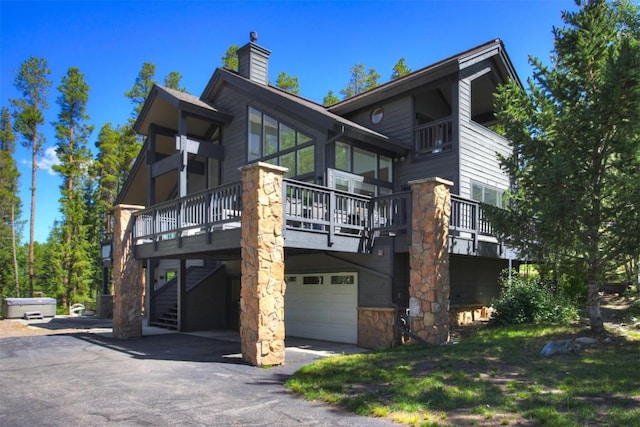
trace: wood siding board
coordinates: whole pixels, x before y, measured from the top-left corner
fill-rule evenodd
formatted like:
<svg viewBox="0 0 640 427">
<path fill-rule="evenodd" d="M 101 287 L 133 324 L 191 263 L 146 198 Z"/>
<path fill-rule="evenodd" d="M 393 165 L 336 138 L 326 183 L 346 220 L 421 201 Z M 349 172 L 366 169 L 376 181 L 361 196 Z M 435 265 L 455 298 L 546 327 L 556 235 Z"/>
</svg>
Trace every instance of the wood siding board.
<svg viewBox="0 0 640 427">
<path fill-rule="evenodd" d="M 438 177 L 445 178 L 452 181 L 457 185 L 457 155 L 453 152 L 444 152 L 418 159 L 411 158 L 407 158 L 402 162 L 394 163 L 397 175 L 396 189 L 399 190 L 398 185 L 401 187 L 405 185 L 410 181 L 430 177 Z M 455 193 L 455 188 L 451 190 Z"/>
<path fill-rule="evenodd" d="M 496 153 L 500 153 L 504 155 L 509 155 L 511 150 L 508 141 L 479 124 L 467 120 L 461 122 L 460 173 L 460 195 L 467 198 L 471 198 L 471 182 L 474 181 L 493 186 L 502 190 L 510 189 L 510 181 L 508 176 L 501 168 Z"/>
<path fill-rule="evenodd" d="M 507 260 L 457 255 L 450 255 L 451 292 L 450 300 L 451 306 L 479 305 L 489 305 L 492 299 L 498 296 L 500 289 L 498 282 L 499 274 L 509 265 Z"/>
</svg>

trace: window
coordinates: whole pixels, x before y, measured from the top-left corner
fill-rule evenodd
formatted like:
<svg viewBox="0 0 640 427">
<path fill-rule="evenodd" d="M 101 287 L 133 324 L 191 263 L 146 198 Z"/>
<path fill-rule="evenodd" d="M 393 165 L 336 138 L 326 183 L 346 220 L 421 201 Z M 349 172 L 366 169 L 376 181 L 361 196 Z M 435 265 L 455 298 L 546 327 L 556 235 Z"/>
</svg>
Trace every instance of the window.
<svg viewBox="0 0 640 427">
<path fill-rule="evenodd" d="M 324 281 L 324 276 L 320 275 L 316 275 L 318 276 L 303 276 L 303 282 L 302 280 L 303 285 L 322 285 Z"/>
<path fill-rule="evenodd" d="M 499 207 L 503 207 L 503 191 L 495 187 L 494 187 L 474 182 L 473 181 L 471 191 L 471 197 L 473 200 Z"/>
<path fill-rule="evenodd" d="M 356 147 L 353 147 L 353 172 L 360 175 L 367 177 L 373 178 L 377 178 L 377 158 L 376 154 Z"/>
<path fill-rule="evenodd" d="M 343 273 L 341 274 L 335 275 L 331 275 L 330 278 L 330 283 L 333 285 L 351 285 L 355 284 L 355 273 Z"/>
<path fill-rule="evenodd" d="M 261 160 L 275 165 L 279 165 L 289 169 L 285 177 L 299 176 L 313 173 L 315 169 L 315 149 L 312 138 L 299 132 L 254 108 L 248 107 L 249 123 L 247 161 Z"/>
<path fill-rule="evenodd" d="M 393 182 L 392 165 L 392 159 L 386 156 L 377 154 L 361 148 L 352 146 L 344 142 L 338 141 L 335 144 L 335 151 L 334 164 L 336 169 L 354 173 L 366 177 L 388 182 Z"/>
<path fill-rule="evenodd" d="M 335 167 L 342 170 L 349 171 L 351 170 L 351 146 L 347 144 L 337 141 L 335 145 Z"/>
</svg>

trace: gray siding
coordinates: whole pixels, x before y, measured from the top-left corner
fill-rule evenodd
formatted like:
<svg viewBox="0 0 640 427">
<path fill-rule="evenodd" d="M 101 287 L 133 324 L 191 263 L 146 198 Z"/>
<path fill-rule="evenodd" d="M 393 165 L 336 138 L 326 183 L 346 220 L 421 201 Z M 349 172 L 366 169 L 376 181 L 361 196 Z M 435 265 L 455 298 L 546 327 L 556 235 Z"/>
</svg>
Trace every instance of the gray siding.
<svg viewBox="0 0 640 427">
<path fill-rule="evenodd" d="M 403 162 L 395 163 L 396 171 L 396 190 L 401 190 L 409 181 L 432 177 L 440 177 L 454 182 L 453 194 L 457 194 L 458 174 L 458 159 L 454 149 L 453 151 L 435 154 L 419 159 L 408 158 Z"/>
<path fill-rule="evenodd" d="M 331 272 L 358 272 L 358 306 L 363 307 L 391 307 L 392 290 L 391 275 L 393 253 L 390 247 L 385 244 L 380 244 L 374 249 L 374 253 L 370 255 L 354 254 L 344 254 L 326 255 L 322 253 L 303 255 L 295 255 L 287 256 L 285 266 L 286 274 L 320 273 Z"/>
<path fill-rule="evenodd" d="M 225 269 L 221 268 L 199 285 L 188 291 L 187 296 L 187 307 L 184 331 L 193 331 L 211 329 L 223 329 L 227 327 L 227 295 L 226 276 Z"/>
<path fill-rule="evenodd" d="M 450 306 L 490 305 L 491 301 L 499 295 L 500 289 L 498 282 L 498 278 L 501 272 L 508 267 L 508 261 L 503 259 L 498 259 L 456 255 L 450 255 L 450 283 L 451 287 L 450 296 Z"/>
<path fill-rule="evenodd" d="M 405 143 L 410 147 L 413 142 L 413 137 L 412 133 L 413 125 L 413 100 L 412 96 L 408 95 L 407 96 L 369 108 L 361 110 L 354 114 L 347 116 L 348 119 L 385 135 L 399 142 Z M 384 111 L 384 116 L 382 121 L 377 125 L 371 124 L 370 117 L 373 108 L 382 107 Z"/>
<path fill-rule="evenodd" d="M 242 93 L 234 90 L 228 86 L 224 86 L 213 101 L 219 108 L 232 114 L 234 118 L 223 130 L 222 144 L 225 151 L 225 158 L 222 164 L 222 184 L 236 182 L 241 179 L 239 168 L 247 164 L 247 107 L 251 106 L 281 122 L 314 139 L 316 147 L 315 153 L 316 163 L 323 158 L 324 143 L 327 138 L 326 131 L 320 130 L 307 123 L 294 119 L 280 111 L 259 102 L 252 100 Z M 316 170 L 316 176 L 323 176 L 325 170 Z"/>
<path fill-rule="evenodd" d="M 460 159 L 459 196 L 471 198 L 471 182 L 475 181 L 504 190 L 509 189 L 509 179 L 507 174 L 501 170 L 496 154 L 509 155 L 511 149 L 507 140 L 489 129 L 471 120 L 471 82 L 463 78 L 459 83 L 459 100 L 460 104 L 459 117 L 459 155 Z"/>
</svg>

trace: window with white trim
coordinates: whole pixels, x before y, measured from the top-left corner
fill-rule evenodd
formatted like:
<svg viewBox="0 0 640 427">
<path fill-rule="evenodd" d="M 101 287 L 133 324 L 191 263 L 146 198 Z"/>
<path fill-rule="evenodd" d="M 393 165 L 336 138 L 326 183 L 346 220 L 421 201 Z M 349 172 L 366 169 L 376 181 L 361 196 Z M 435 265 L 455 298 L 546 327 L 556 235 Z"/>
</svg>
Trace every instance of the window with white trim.
<svg viewBox="0 0 640 427">
<path fill-rule="evenodd" d="M 472 192 L 471 195 L 472 200 L 478 201 L 484 203 L 502 208 L 503 204 L 504 192 L 496 187 L 491 186 L 475 182 L 472 182 L 471 187 Z"/>
</svg>

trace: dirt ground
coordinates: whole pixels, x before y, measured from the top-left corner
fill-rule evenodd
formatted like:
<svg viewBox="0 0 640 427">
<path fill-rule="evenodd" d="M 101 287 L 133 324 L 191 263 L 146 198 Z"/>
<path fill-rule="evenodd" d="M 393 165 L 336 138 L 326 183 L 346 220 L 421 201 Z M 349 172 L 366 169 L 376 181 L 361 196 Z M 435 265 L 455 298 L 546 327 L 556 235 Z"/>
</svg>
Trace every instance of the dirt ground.
<svg viewBox="0 0 640 427">
<path fill-rule="evenodd" d="M 78 317 L 68 316 L 57 316 L 54 318 L 46 318 L 43 320 L 34 320 L 28 321 L 21 319 L 6 319 L 0 320 L 0 338 L 47 335 L 66 334 L 76 333 L 96 329 L 104 329 L 110 327 L 110 321 L 106 321 L 98 319 L 91 319 L 83 318 L 80 321 Z"/>
</svg>

